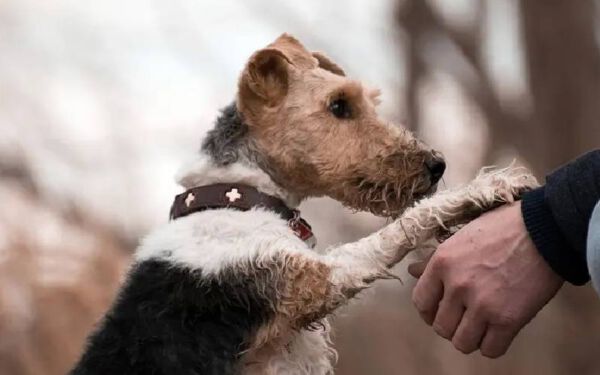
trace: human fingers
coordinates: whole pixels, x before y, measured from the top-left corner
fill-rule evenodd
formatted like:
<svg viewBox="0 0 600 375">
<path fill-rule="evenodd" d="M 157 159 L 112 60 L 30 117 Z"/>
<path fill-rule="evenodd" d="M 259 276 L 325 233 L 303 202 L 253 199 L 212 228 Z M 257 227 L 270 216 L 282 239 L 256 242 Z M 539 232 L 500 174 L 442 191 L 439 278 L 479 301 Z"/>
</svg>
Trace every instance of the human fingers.
<svg viewBox="0 0 600 375">
<path fill-rule="evenodd" d="M 481 343 L 480 350 L 482 355 L 491 358 L 497 358 L 505 354 L 519 331 L 521 327 L 509 325 L 506 326 L 490 325 Z"/>
<path fill-rule="evenodd" d="M 435 272 L 431 271 L 430 267 L 427 267 L 413 290 L 412 299 L 413 303 L 424 321 L 429 325 L 432 324 L 436 315 L 439 303 L 443 296 L 443 284 Z"/>
<path fill-rule="evenodd" d="M 463 316 L 465 309 L 461 300 L 453 297 L 450 293 L 445 293 L 443 298 L 438 307 L 434 321 L 432 325 L 435 332 L 442 337 L 446 339 L 451 340 Z"/>
<path fill-rule="evenodd" d="M 409 265 L 407 271 L 408 269 L 409 274 L 415 278 L 420 278 L 424 271 L 427 265 L 427 261 L 421 261 L 419 262 L 413 263 Z"/>
<path fill-rule="evenodd" d="M 456 349 L 466 354 L 470 354 L 479 348 L 484 336 L 486 333 L 487 324 L 485 318 L 475 310 L 467 308 L 457 329 L 452 339 L 452 343 Z"/>
</svg>

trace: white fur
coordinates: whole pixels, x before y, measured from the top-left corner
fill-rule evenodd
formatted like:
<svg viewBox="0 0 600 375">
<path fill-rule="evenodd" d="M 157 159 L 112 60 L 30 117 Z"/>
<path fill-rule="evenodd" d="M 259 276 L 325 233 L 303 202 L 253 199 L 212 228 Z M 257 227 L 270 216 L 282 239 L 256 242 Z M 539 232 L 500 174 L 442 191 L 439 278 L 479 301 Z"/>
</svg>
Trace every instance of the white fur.
<svg viewBox="0 0 600 375">
<path fill-rule="evenodd" d="M 176 181 L 182 186 L 187 189 L 194 187 L 199 186 L 217 183 L 237 183 L 252 186 L 264 193 L 280 198 L 291 208 L 297 207 L 303 198 L 290 193 L 273 182 L 269 175 L 257 167 L 249 164 L 248 162 L 240 161 L 227 166 L 216 166 L 212 161 L 210 157 L 204 153 L 200 153 L 185 163 L 176 176 Z"/>
<path fill-rule="evenodd" d="M 162 259 L 193 269 L 202 269 L 204 274 L 218 275 L 225 267 L 246 267 L 257 261 L 271 259 L 275 255 L 292 255 L 322 262 L 331 268 L 330 282 L 334 287 L 331 298 L 343 297 L 344 291 L 366 287 L 368 281 L 389 276 L 387 269 L 402 259 L 408 252 L 431 238 L 437 230 L 464 217 L 467 210 L 482 212 L 499 202 L 508 202 L 524 188 L 536 186 L 536 182 L 524 173 L 508 169 L 480 175 L 475 181 L 463 188 L 441 193 L 408 209 L 402 217 L 379 231 L 356 242 L 331 248 L 323 255 L 315 253 L 292 232 L 285 221 L 276 214 L 262 209 L 255 209 L 245 212 L 228 209 L 204 211 L 171 222 L 148 236 L 137 251 L 135 258 L 139 261 L 155 258 Z M 319 331 L 302 330 L 268 343 L 251 354 L 243 370 L 244 375 L 265 374 L 269 375 L 288 374 L 323 375 L 333 373 L 332 359 L 335 355 L 329 341 L 329 324 L 324 320 L 324 329 Z M 185 188 L 219 182 L 242 183 L 257 187 L 265 193 L 278 196 L 292 206 L 300 201 L 276 185 L 264 172 L 240 162 L 224 168 L 215 167 L 206 156 L 201 155 L 179 173 L 178 179 Z"/>
<path fill-rule="evenodd" d="M 223 209 L 199 212 L 173 221 L 146 237 L 135 255 L 135 260 L 161 259 L 192 269 L 201 269 L 204 275 L 212 274 L 218 276 L 219 271 L 227 267 L 245 267 L 251 261 L 270 258 L 277 253 L 293 254 L 308 257 L 318 257 L 313 251 L 291 231 L 286 222 L 272 212 L 256 209 L 249 212 L 242 212 L 230 209 Z M 332 350 L 329 343 L 329 324 L 324 320 L 324 330 L 294 332 L 287 345 L 276 343 L 261 349 L 252 358 L 260 362 L 256 365 L 245 368 L 244 375 L 255 374 L 312 374 L 316 375 L 330 373 L 332 369 Z"/>
<path fill-rule="evenodd" d="M 323 329 L 312 331 L 304 330 L 292 333 L 292 337 L 287 338 L 286 343 L 279 341 L 263 348 L 259 352 L 252 355 L 246 362 L 253 363 L 244 366 L 243 375 L 324 375 L 333 373 L 333 363 L 337 359 L 337 354 L 331 346 L 330 337 L 330 326 L 326 319 L 322 321 Z"/>
<path fill-rule="evenodd" d="M 172 221 L 149 234 L 135 253 L 135 260 L 161 259 L 192 269 L 201 269 L 204 275 L 218 275 L 225 267 L 243 267 L 256 260 L 269 259 L 274 255 L 283 253 L 317 259 L 318 255 L 293 233 L 285 221 L 276 213 L 258 208 L 245 212 L 233 209 L 223 209 L 198 212 Z M 335 354 L 330 345 L 328 321 L 324 320 L 322 330 L 293 332 L 291 336 L 263 348 L 251 356 L 260 363 L 244 368 L 244 375 L 257 374 L 299 374 L 316 375 L 332 373 L 332 358 Z M 264 172 L 239 162 L 225 168 L 216 168 L 207 156 L 200 155 L 182 169 L 176 178 L 184 188 L 221 182 L 242 183 L 256 187 L 263 192 L 283 199 L 288 205 L 293 206 L 299 204 L 299 199 L 279 188 Z"/>
<path fill-rule="evenodd" d="M 141 261 L 153 258 L 167 260 L 176 264 L 194 269 L 201 269 L 205 275 L 218 275 L 219 271 L 227 267 L 236 267 L 256 259 L 268 259 L 277 253 L 285 252 L 305 255 L 310 253 L 307 246 L 290 229 L 285 221 L 275 213 L 259 209 L 255 209 L 245 212 L 232 209 L 221 209 L 217 210 L 202 211 L 173 221 L 155 231 L 146 237 L 135 255 L 136 260 Z"/>
</svg>

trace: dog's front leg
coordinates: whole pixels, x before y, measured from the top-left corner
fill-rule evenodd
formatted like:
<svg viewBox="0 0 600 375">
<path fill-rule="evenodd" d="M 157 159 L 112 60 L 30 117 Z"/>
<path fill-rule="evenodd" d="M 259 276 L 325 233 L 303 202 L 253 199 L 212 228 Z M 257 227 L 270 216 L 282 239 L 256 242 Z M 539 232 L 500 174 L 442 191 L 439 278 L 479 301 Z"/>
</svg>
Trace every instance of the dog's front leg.
<svg viewBox="0 0 600 375">
<path fill-rule="evenodd" d="M 481 174 L 469 184 L 460 188 L 439 193 L 432 197 L 421 201 L 413 207 L 406 210 L 401 217 L 377 232 L 358 241 L 332 248 L 317 259 L 294 260 L 303 264 L 287 267 L 288 301 L 284 304 L 294 309 L 289 315 L 302 324 L 311 323 L 328 314 L 375 280 L 392 277 L 388 269 L 403 259 L 406 254 L 450 227 L 468 222 L 485 212 L 499 205 L 513 201 L 537 185 L 535 178 L 522 169 L 508 168 L 503 170 Z"/>
<path fill-rule="evenodd" d="M 479 174 L 477 178 L 465 186 L 439 193 L 430 198 L 425 199 L 405 211 L 401 217 L 379 231 L 354 243 L 346 244 L 329 250 L 326 256 L 332 268 L 332 282 L 341 289 L 346 291 L 349 298 L 355 292 L 366 287 L 373 280 L 390 276 L 388 269 L 403 259 L 408 252 L 419 247 L 442 232 L 446 231 L 451 227 L 469 222 L 483 213 L 495 207 L 518 199 L 522 194 L 538 185 L 534 177 L 522 168 L 510 168 Z"/>
</svg>

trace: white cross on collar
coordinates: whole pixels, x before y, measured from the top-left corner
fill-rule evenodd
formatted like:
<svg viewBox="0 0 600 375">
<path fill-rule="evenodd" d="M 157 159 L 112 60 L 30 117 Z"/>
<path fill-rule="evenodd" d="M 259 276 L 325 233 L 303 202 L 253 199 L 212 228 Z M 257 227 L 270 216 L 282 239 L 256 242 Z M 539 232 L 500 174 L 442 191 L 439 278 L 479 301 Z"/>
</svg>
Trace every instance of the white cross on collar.
<svg viewBox="0 0 600 375">
<path fill-rule="evenodd" d="M 237 188 L 232 188 L 229 192 L 225 193 L 225 196 L 228 198 L 229 202 L 234 202 L 242 197 Z"/>
<path fill-rule="evenodd" d="M 186 198 L 185 201 L 186 206 L 189 207 L 190 207 L 190 205 L 195 199 L 195 197 L 193 193 L 189 193 Z"/>
</svg>

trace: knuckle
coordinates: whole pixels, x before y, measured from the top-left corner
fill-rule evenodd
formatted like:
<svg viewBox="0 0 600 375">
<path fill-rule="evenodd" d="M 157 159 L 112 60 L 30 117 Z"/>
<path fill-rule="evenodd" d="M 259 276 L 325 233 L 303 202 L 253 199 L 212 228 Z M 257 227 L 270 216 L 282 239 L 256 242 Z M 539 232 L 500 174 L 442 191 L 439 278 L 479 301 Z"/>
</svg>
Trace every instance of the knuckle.
<svg viewBox="0 0 600 375">
<path fill-rule="evenodd" d="M 443 271 L 448 268 L 450 261 L 450 257 L 444 253 L 443 252 L 441 253 L 436 253 L 436 255 L 432 258 L 431 262 L 431 266 L 434 271 L 438 272 Z"/>
<path fill-rule="evenodd" d="M 469 354 L 475 351 L 476 349 L 474 346 L 461 340 L 453 340 L 452 343 L 453 345 L 456 349 L 464 354 Z"/>
<path fill-rule="evenodd" d="M 451 288 L 453 294 L 460 295 L 466 295 L 471 289 L 472 291 L 473 284 L 469 279 L 465 278 L 461 278 L 450 282 L 450 290 Z"/>
<path fill-rule="evenodd" d="M 493 307 L 492 301 L 485 297 L 477 296 L 473 302 L 472 307 L 476 313 L 480 316 L 484 316 L 489 318 L 493 316 L 497 313 Z"/>
<path fill-rule="evenodd" d="M 445 339 L 451 339 L 449 332 L 449 330 L 438 322 L 434 322 L 432 326 L 433 330 L 440 336 Z"/>
<path fill-rule="evenodd" d="M 433 314 L 429 312 L 425 313 L 420 312 L 419 314 L 422 320 L 428 325 L 432 325 L 433 321 Z"/>
<path fill-rule="evenodd" d="M 485 348 L 481 348 L 481 350 L 480 351 L 483 356 L 489 358 L 494 359 L 499 357 L 506 353 L 506 350 L 502 350 Z"/>
<path fill-rule="evenodd" d="M 490 321 L 501 330 L 508 330 L 518 326 L 520 321 L 520 319 L 516 315 L 510 314 L 499 314 Z"/>
</svg>

